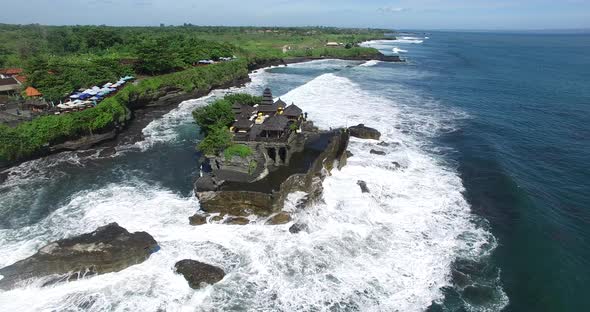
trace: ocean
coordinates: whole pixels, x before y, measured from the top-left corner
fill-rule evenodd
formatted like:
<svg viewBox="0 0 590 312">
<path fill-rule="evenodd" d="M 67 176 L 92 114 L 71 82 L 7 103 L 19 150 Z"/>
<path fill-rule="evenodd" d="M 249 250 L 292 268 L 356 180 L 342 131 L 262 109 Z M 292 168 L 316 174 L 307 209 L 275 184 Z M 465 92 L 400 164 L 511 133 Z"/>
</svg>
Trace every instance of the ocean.
<svg viewBox="0 0 590 312">
<path fill-rule="evenodd" d="M 251 74 L 252 82 L 241 88 L 214 91 L 206 97 L 187 101 L 143 129 L 144 141 L 117 147 L 117 154 L 101 158 L 99 151 L 59 153 L 10 168 L 8 178 L 0 187 L 0 268 L 26 257 L 50 241 L 87 232 L 114 220 L 130 231 L 148 231 L 162 247 L 145 262 L 116 273 L 43 287 L 36 283 L 0 293 L 0 311 L 502 311 L 587 311 L 590 304 L 585 296 L 590 290 L 590 182 L 590 35 L 497 33 L 415 32 L 390 40 L 366 42 L 386 54 L 400 54 L 407 63 L 363 62 L 323 60 L 261 70 Z M 322 201 L 301 211 L 290 201 L 286 206 L 296 220 L 307 224 L 310 231 L 291 235 L 289 225 L 267 226 L 261 218 L 246 226 L 211 224 L 190 227 L 187 217 L 198 211 L 199 203 L 192 190 L 192 181 L 199 172 L 197 144 L 201 138 L 190 111 L 230 92 L 260 93 L 269 86 L 275 96 L 301 107 L 321 129 L 363 124 L 380 130 L 387 147 L 377 141 L 352 139 L 349 148 L 353 154 L 347 166 L 326 178 Z M 175 261 L 188 258 L 221 266 L 227 274 L 220 283 L 195 291 L 173 269 Z M 371 193 L 362 193 L 356 181 L 365 181 Z M 370 154 L 371 148 L 385 151 L 385 155 Z"/>
</svg>

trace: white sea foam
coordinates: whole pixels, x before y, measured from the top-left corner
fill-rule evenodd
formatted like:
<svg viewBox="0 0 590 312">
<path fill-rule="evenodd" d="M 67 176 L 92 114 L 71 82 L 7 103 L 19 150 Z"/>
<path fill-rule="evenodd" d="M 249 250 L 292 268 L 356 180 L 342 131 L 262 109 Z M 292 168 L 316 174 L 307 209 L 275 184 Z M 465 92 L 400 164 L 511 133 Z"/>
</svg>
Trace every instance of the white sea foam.
<svg viewBox="0 0 590 312">
<path fill-rule="evenodd" d="M 364 63 L 359 65 L 360 66 L 365 67 L 369 67 L 374 66 L 380 63 L 380 61 L 376 60 L 371 60 L 369 61 L 368 61 Z"/>
<path fill-rule="evenodd" d="M 395 54 L 406 53 L 409 51 L 402 49 L 401 49 L 397 47 L 393 47 L 392 50 L 392 52 Z"/>
<path fill-rule="evenodd" d="M 205 311 L 222 310 L 307 311 L 311 310 L 422 311 L 432 302 L 442 298 L 441 287 L 450 285 L 450 265 L 457 256 L 477 257 L 486 252 L 495 242 L 489 233 L 473 225 L 468 205 L 462 195 L 462 182 L 455 171 L 446 167 L 434 156 L 421 149 L 424 139 L 442 129 L 437 121 L 426 122 L 427 129 L 412 126 L 414 117 L 423 122 L 427 115 L 414 115 L 390 99 L 370 94 L 348 79 L 332 74 L 325 74 L 281 96 L 284 100 L 297 102 L 321 128 L 348 126 L 362 122 L 381 131 L 383 141 L 394 143 L 386 147 L 376 145 L 376 141 L 351 139 L 350 149 L 354 155 L 342 171 L 336 171 L 324 181 L 324 202 L 295 214 L 295 219 L 309 225 L 309 231 L 293 235 L 287 230 L 290 225 L 266 226 L 262 221 L 245 226 L 234 226 L 210 224 L 195 227 L 188 225 L 187 217 L 198 209 L 198 201 L 192 196 L 187 198 L 160 187 L 133 178 L 124 184 L 110 184 L 99 189 L 79 192 L 65 205 L 37 224 L 19 229 L 0 230 L 0 267 L 30 255 L 48 241 L 94 230 L 98 226 L 114 221 L 131 231 L 149 231 L 163 248 L 145 262 L 116 273 L 41 288 L 36 284 L 0 293 L 0 307 L 7 311 L 69 310 L 110 311 Z M 186 257 L 221 266 L 228 273 L 220 283 L 197 291 L 190 289 L 183 277 L 172 272 L 174 263 Z M 168 136 L 164 117 L 161 125 L 153 125 L 147 136 L 174 140 L 174 136 Z M 170 116 L 184 122 L 191 117 L 185 113 L 202 104 L 196 99 Z M 268 74 L 261 73 L 254 77 L 253 87 L 260 88 Z M 297 200 L 306 194 L 291 195 L 287 207 L 293 211 Z M 364 180 L 371 192 L 362 194 L 356 180 Z M 368 152 L 372 148 L 384 150 L 387 154 L 379 157 Z M 397 170 L 393 162 L 403 167 Z"/>
</svg>

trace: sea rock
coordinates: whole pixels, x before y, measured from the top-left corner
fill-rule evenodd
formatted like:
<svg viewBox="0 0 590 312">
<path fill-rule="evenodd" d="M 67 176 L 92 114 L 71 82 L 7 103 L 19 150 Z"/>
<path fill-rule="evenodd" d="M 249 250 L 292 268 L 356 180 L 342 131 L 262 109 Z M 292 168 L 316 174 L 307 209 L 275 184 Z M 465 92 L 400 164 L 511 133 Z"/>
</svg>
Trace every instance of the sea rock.
<svg viewBox="0 0 590 312">
<path fill-rule="evenodd" d="M 3 172 L 0 172 L 0 184 L 4 183 L 8 178 L 9 174 L 9 172 L 7 171 Z"/>
<path fill-rule="evenodd" d="M 214 215 L 211 219 L 211 221 L 215 222 L 219 222 L 223 220 L 223 216 L 219 215 L 215 216 Z"/>
<path fill-rule="evenodd" d="M 29 279 L 53 275 L 68 275 L 65 279 L 81 275 L 92 275 L 119 271 L 131 266 L 145 261 L 151 254 L 159 249 L 157 243 L 152 236 L 145 232 L 138 232 L 130 233 L 115 222 L 95 229 L 93 232 L 70 238 L 55 241 L 43 247 L 34 255 L 4 268 L 0 269 L 0 275 L 5 276 L 0 281 L 0 289 L 9 289 L 15 287 L 21 281 Z"/>
<path fill-rule="evenodd" d="M 276 225 L 285 224 L 291 221 L 291 217 L 289 213 L 285 212 L 280 212 L 269 219 L 266 223 L 268 225 Z"/>
<path fill-rule="evenodd" d="M 204 192 L 213 191 L 217 190 L 217 185 L 213 178 L 208 174 L 204 174 L 203 176 L 199 177 L 196 181 L 194 185 L 194 187 L 197 192 Z"/>
<path fill-rule="evenodd" d="M 402 167 L 401 166 L 398 162 L 394 161 L 392 161 L 392 166 L 393 164 L 394 169 L 398 169 Z"/>
<path fill-rule="evenodd" d="M 190 217 L 189 218 L 189 224 L 194 226 L 199 225 L 206 224 L 207 222 L 207 217 L 206 215 L 198 214 L 198 213 Z"/>
<path fill-rule="evenodd" d="M 102 158 L 109 157 L 115 155 L 117 151 L 116 150 L 114 147 L 108 147 L 110 148 L 106 148 L 102 150 L 101 150 L 98 156 Z"/>
<path fill-rule="evenodd" d="M 294 234 L 298 233 L 302 231 L 306 231 L 308 230 L 308 226 L 306 224 L 302 223 L 296 223 L 289 227 L 289 232 L 293 234 Z"/>
<path fill-rule="evenodd" d="M 346 152 L 346 157 L 349 158 L 355 155 L 350 151 L 348 149 Z"/>
<path fill-rule="evenodd" d="M 242 217 L 230 217 L 224 222 L 225 224 L 234 225 L 245 225 L 249 224 L 250 220 L 246 218 Z"/>
<path fill-rule="evenodd" d="M 377 130 L 373 128 L 367 127 L 363 124 L 359 124 L 359 125 L 349 127 L 348 129 L 351 136 L 363 139 L 370 139 L 379 140 L 381 135 L 381 133 Z"/>
<path fill-rule="evenodd" d="M 183 275 L 188 282 L 190 287 L 194 289 L 198 289 L 202 287 L 206 286 L 206 284 L 214 284 L 218 282 L 224 278 L 225 272 L 221 268 L 208 264 L 193 260 L 185 259 L 180 261 L 175 264 L 175 268 L 176 272 Z"/>
<path fill-rule="evenodd" d="M 362 193 L 370 193 L 370 192 L 367 186 L 365 181 L 359 180 L 358 179 L 357 184 L 361 189 Z"/>
<path fill-rule="evenodd" d="M 381 155 L 385 155 L 386 153 L 384 151 L 372 149 L 370 151 L 371 154 Z"/>
<path fill-rule="evenodd" d="M 391 144 L 384 141 L 382 141 L 376 144 L 379 146 L 387 147 Z"/>
</svg>

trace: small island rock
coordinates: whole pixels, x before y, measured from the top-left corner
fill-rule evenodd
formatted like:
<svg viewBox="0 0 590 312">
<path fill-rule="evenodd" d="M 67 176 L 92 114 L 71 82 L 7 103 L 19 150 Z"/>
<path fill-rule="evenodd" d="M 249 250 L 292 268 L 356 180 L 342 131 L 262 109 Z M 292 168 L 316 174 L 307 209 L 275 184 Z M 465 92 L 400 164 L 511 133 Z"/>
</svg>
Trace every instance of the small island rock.
<svg viewBox="0 0 590 312">
<path fill-rule="evenodd" d="M 371 154 L 380 155 L 385 155 L 386 153 L 384 151 L 372 149 L 370 151 Z"/>
<path fill-rule="evenodd" d="M 183 275 L 188 282 L 190 287 L 194 289 L 198 289 L 202 287 L 207 284 L 213 284 L 219 282 L 225 276 L 225 272 L 220 268 L 212 265 L 189 259 L 185 259 L 180 261 L 175 264 L 175 268 L 176 272 Z"/>
<path fill-rule="evenodd" d="M 283 212 L 281 212 L 275 215 L 266 222 L 267 225 L 276 225 L 285 224 L 291 221 L 291 217 L 289 213 Z"/>
<path fill-rule="evenodd" d="M 190 217 L 189 216 L 189 221 L 190 225 L 195 225 L 193 226 L 205 224 L 207 223 L 207 216 L 205 215 L 200 214 L 196 214 Z"/>
<path fill-rule="evenodd" d="M 363 139 L 370 139 L 379 140 L 381 136 L 381 133 L 377 130 L 373 128 L 367 127 L 363 124 L 359 124 L 359 125 L 349 127 L 348 129 L 350 133 L 351 136 Z"/>
<path fill-rule="evenodd" d="M 362 193 L 370 193 L 370 192 L 367 186 L 365 181 L 359 180 L 358 179 L 357 184 L 361 189 Z"/>
<path fill-rule="evenodd" d="M 308 230 L 308 226 L 306 224 L 302 223 L 296 223 L 289 227 L 289 232 L 293 234 L 294 234 L 298 233 L 302 231 L 306 231 Z"/>
<path fill-rule="evenodd" d="M 20 281 L 52 275 L 63 275 L 67 274 L 66 279 L 79 276 L 79 274 L 90 275 L 114 272 L 120 271 L 128 267 L 145 261 L 151 254 L 159 249 L 157 243 L 152 236 L 145 232 L 138 232 L 130 233 L 115 222 L 95 229 L 93 232 L 70 238 L 55 241 L 43 247 L 34 255 L 4 268 L 0 269 L 0 275 L 5 276 L 0 281 L 0 289 L 9 289 L 16 286 Z"/>
</svg>

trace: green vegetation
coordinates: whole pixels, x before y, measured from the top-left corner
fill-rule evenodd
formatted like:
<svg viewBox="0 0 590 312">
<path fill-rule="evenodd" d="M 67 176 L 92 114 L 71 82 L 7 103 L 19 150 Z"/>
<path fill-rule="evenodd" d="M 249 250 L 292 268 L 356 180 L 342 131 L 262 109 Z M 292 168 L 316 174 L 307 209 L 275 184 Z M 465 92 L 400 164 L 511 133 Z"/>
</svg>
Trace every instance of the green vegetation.
<svg viewBox="0 0 590 312">
<path fill-rule="evenodd" d="M 124 75 L 134 75 L 140 78 L 137 84 L 129 85 L 94 108 L 68 114 L 45 116 L 12 128 L 0 126 L 0 160 L 17 160 L 40 154 L 47 146 L 92 133 L 102 133 L 110 130 L 125 120 L 129 109 L 158 98 L 166 90 L 174 89 L 188 92 L 196 90 L 206 91 L 213 87 L 247 76 L 248 66 L 291 57 L 350 57 L 375 55 L 377 50 L 355 46 L 361 41 L 383 38 L 387 30 L 371 29 L 346 29 L 319 27 L 291 28 L 224 27 L 198 27 L 190 25 L 164 27 L 56 26 L 0 24 L 0 67 L 23 67 L 28 78 L 26 84 L 38 88 L 47 100 L 58 101 L 77 89 L 113 81 Z M 199 146 L 204 153 L 217 153 L 232 145 L 227 128 L 233 119 L 231 104 L 237 102 L 253 105 L 261 99 L 247 95 L 230 95 L 221 102 L 194 113 L 195 119 L 207 136 Z M 237 60 L 206 66 L 193 66 L 201 59 L 217 59 L 236 55 Z M 341 47 L 326 47 L 327 42 L 341 42 Z"/>
<path fill-rule="evenodd" d="M 226 152 L 228 147 L 234 147 L 228 153 L 240 152 L 239 148 L 235 145 L 231 145 L 231 137 L 228 128 L 234 120 L 234 115 L 232 111 L 232 104 L 239 103 L 250 105 L 254 105 L 260 103 L 261 97 L 247 94 L 239 93 L 237 94 L 230 94 L 221 99 L 219 99 L 208 105 L 198 108 L 193 111 L 193 117 L 206 137 L 198 144 L 198 149 L 205 154 L 217 154 L 225 149 Z"/>
<path fill-rule="evenodd" d="M 12 161 L 33 156 L 42 152 L 47 145 L 58 143 L 71 139 L 75 139 L 83 135 L 106 132 L 114 128 L 118 124 L 125 121 L 129 106 L 144 98 L 149 98 L 155 92 L 163 88 L 173 88 L 191 91 L 196 89 L 206 91 L 214 86 L 229 82 L 235 79 L 245 77 L 247 73 L 247 62 L 238 60 L 204 67 L 196 67 L 188 70 L 141 80 L 137 85 L 129 84 L 114 96 L 106 99 L 95 108 L 61 115 L 51 115 L 38 118 L 30 122 L 23 123 L 14 128 L 0 125 L 0 160 Z M 223 131 L 217 131 L 221 136 L 226 135 L 229 143 L 229 134 L 225 126 Z M 220 139 L 214 136 L 210 139 Z"/>
<path fill-rule="evenodd" d="M 227 161 L 231 160 L 232 157 L 237 156 L 242 157 L 240 158 L 245 158 L 253 154 L 251 148 L 246 145 L 242 144 L 234 144 L 227 147 L 224 151 L 224 156 Z"/>
</svg>

